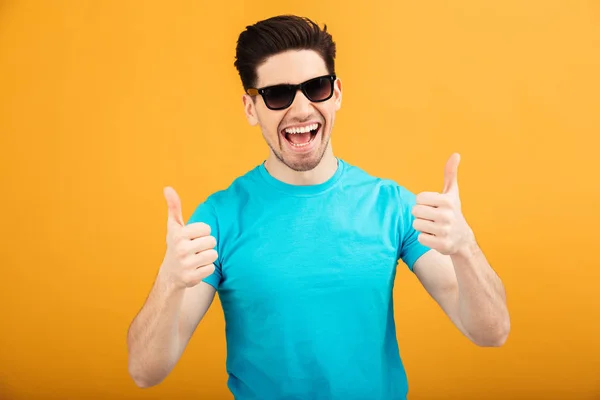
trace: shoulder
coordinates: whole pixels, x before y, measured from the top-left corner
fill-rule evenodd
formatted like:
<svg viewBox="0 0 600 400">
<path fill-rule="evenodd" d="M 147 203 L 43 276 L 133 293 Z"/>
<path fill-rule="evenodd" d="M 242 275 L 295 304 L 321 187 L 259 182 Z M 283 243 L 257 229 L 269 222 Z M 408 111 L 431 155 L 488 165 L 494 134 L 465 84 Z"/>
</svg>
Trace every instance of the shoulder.
<svg viewBox="0 0 600 400">
<path fill-rule="evenodd" d="M 344 184 L 348 189 L 357 190 L 363 190 L 367 192 L 376 194 L 382 200 L 386 200 L 409 204 L 413 204 L 416 196 L 415 193 L 395 180 L 390 178 L 375 175 L 358 166 L 345 162 L 345 175 Z"/>
<path fill-rule="evenodd" d="M 256 186 L 256 180 L 257 168 L 253 168 L 242 175 L 236 178 L 227 186 L 211 193 L 207 196 L 196 203 L 191 222 L 200 218 L 209 219 L 214 219 L 225 216 L 233 210 L 238 210 L 244 206 L 248 201 L 251 195 L 252 188 Z"/>
<path fill-rule="evenodd" d="M 204 203 L 208 204 L 217 211 L 226 208 L 246 202 L 251 195 L 253 190 L 257 187 L 258 167 L 256 167 L 236 178 L 226 187 L 212 193 L 205 199 Z"/>
</svg>

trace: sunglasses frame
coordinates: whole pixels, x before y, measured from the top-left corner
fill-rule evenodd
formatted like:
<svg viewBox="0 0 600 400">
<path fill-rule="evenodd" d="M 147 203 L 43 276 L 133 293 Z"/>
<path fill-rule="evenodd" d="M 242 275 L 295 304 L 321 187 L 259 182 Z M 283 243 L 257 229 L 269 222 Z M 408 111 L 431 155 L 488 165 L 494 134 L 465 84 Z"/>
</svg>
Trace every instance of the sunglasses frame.
<svg viewBox="0 0 600 400">
<path fill-rule="evenodd" d="M 282 110 L 290 107 L 293 103 L 299 89 L 309 101 L 317 103 L 329 100 L 333 95 L 335 91 L 334 85 L 337 78 L 336 74 L 326 74 L 328 75 L 319 76 L 308 80 L 299 84 L 280 84 L 272 85 L 260 88 L 250 88 L 247 90 L 247 94 L 254 97 L 254 96 L 261 95 L 265 106 L 271 110 Z M 292 93 L 289 103 L 281 107 L 270 107 L 265 97 L 265 93 L 270 89 L 274 88 L 283 87 L 281 86 L 291 89 Z M 319 100 L 312 100 L 306 92 L 306 86 L 312 82 L 320 79 L 328 79 L 331 87 L 330 93 L 326 98 Z"/>
</svg>

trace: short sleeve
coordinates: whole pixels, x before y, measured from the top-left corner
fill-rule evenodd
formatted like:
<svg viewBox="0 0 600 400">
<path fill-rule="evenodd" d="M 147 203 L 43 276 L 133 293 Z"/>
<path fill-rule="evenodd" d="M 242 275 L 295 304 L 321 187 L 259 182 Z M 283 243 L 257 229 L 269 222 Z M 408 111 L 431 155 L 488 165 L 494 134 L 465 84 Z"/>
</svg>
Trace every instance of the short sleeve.
<svg viewBox="0 0 600 400">
<path fill-rule="evenodd" d="M 421 244 L 418 240 L 419 232 L 414 229 L 413 225 L 414 217 L 412 214 L 412 209 L 416 203 L 416 195 L 403 187 L 400 187 L 400 205 L 401 212 L 399 224 L 399 236 L 400 240 L 399 247 L 399 257 L 409 268 L 412 272 L 414 264 L 423 254 L 427 252 L 430 248 Z"/>
<path fill-rule="evenodd" d="M 213 206 L 207 201 L 205 201 L 197 206 L 197 207 L 190 218 L 187 224 L 202 222 L 210 226 L 211 230 L 211 235 L 215 237 L 217 244 L 216 249 L 218 254 L 220 255 L 220 245 L 219 229 L 216 212 Z M 210 275 L 203 279 L 203 281 L 209 284 L 218 290 L 222 277 L 222 271 L 219 257 L 215 262 L 215 271 Z"/>
</svg>

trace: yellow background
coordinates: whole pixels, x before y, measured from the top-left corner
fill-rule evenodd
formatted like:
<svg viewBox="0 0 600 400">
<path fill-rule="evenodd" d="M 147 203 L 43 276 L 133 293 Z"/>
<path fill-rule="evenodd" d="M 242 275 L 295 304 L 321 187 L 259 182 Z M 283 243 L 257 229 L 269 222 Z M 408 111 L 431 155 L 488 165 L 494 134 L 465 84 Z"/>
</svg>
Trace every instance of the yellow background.
<svg viewBox="0 0 600 400">
<path fill-rule="evenodd" d="M 263 160 L 268 152 L 259 131 L 248 126 L 243 114 L 240 81 L 233 66 L 235 41 L 246 25 L 275 14 L 296 12 L 328 25 L 338 45 L 337 71 L 344 84 L 344 101 L 334 129 L 334 153 L 373 174 L 394 179 L 414 192 L 442 189 L 444 164 L 453 150 L 462 153 L 459 182 L 465 214 L 487 256 L 506 284 L 513 327 L 507 344 L 501 349 L 478 348 L 463 338 L 402 264 L 395 288 L 398 338 L 409 378 L 410 399 L 600 399 L 599 175 L 600 171 L 600 3 L 596 1 L 396 1 L 351 5 L 344 1 L 262 2 L 220 1 L 20 1 L 0 0 L 0 144 L 2 232 L 0 262 L 0 399 L 144 398 L 231 398 L 226 387 L 224 326 L 218 299 L 204 319 L 175 370 L 160 386 L 144 390 L 136 388 L 127 373 L 126 329 L 147 295 L 164 252 L 167 210 L 161 189 L 171 184 L 181 196 L 186 220 L 199 202 Z"/>
</svg>

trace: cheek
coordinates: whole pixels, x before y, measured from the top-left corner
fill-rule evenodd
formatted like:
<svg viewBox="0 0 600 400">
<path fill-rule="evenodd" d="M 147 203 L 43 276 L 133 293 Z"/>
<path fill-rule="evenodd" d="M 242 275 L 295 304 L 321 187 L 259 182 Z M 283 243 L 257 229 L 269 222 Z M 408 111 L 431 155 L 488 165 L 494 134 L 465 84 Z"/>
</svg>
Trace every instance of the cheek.
<svg viewBox="0 0 600 400">
<path fill-rule="evenodd" d="M 329 105 L 327 104 L 319 103 L 321 104 L 313 104 L 315 112 L 315 113 L 312 114 L 317 114 L 320 119 L 327 121 L 329 120 L 331 113 Z"/>
<path fill-rule="evenodd" d="M 268 137 L 276 137 L 277 127 L 275 126 L 274 128 L 273 126 L 269 124 L 261 123 L 260 126 L 261 130 L 263 134 L 264 135 Z"/>
<path fill-rule="evenodd" d="M 320 108 L 318 111 L 320 112 L 321 116 L 325 121 L 327 125 L 327 129 L 330 130 L 335 118 L 336 105 L 332 102 L 332 103 L 327 105 L 327 107 Z"/>
<path fill-rule="evenodd" d="M 279 134 L 278 129 L 282 119 L 278 116 L 273 116 L 261 115 L 259 119 L 259 125 L 264 135 L 271 138 L 276 139 Z"/>
</svg>

